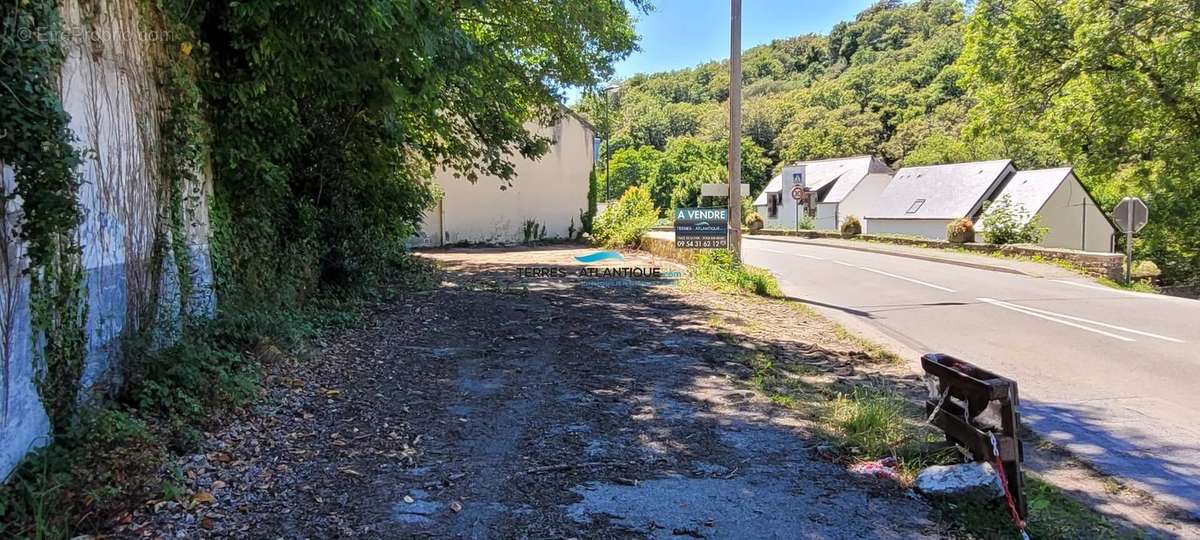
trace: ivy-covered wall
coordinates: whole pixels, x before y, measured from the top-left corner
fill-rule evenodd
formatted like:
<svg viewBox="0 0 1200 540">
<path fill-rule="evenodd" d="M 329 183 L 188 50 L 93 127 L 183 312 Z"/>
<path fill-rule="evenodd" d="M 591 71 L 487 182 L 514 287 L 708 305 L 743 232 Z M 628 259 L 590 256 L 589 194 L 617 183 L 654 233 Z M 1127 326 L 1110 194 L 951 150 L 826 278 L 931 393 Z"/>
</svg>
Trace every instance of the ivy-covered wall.
<svg viewBox="0 0 1200 540">
<path fill-rule="evenodd" d="M 23 13 L 6 13 L 5 47 L 60 46 L 62 55 L 50 82 L 68 122 L 72 145 L 78 152 L 76 201 L 79 220 L 70 235 L 76 243 L 60 243 L 59 255 L 78 262 L 78 274 L 57 273 L 76 278 L 81 289 L 57 287 L 58 295 L 31 294 L 27 238 L 21 234 L 26 215 L 20 199 L 13 197 L 23 164 L 1 161 L 6 205 L 2 231 L 3 261 L 0 303 L 0 475 L 2 479 L 29 450 L 46 443 L 55 429 L 56 408 L 73 404 L 53 404 L 54 394 L 46 389 L 48 369 L 79 360 L 82 369 L 66 369 L 59 394 L 74 394 L 76 403 L 119 383 L 122 339 L 133 334 L 149 334 L 162 344 L 176 339 L 184 315 L 210 316 L 215 310 L 209 242 L 208 200 L 212 188 L 204 165 L 203 140 L 193 123 L 199 114 L 187 115 L 188 100 L 163 94 L 180 93 L 165 65 L 180 46 L 138 0 L 62 0 L 56 3 L 59 20 L 26 20 Z M 45 354 L 43 321 L 34 316 L 37 309 L 47 310 L 61 320 L 82 325 L 83 343 L 77 347 L 56 347 L 53 355 Z M 0 136 L 14 132 L 4 116 L 0 114 Z M 181 137 L 189 141 L 187 148 L 178 147 Z"/>
</svg>

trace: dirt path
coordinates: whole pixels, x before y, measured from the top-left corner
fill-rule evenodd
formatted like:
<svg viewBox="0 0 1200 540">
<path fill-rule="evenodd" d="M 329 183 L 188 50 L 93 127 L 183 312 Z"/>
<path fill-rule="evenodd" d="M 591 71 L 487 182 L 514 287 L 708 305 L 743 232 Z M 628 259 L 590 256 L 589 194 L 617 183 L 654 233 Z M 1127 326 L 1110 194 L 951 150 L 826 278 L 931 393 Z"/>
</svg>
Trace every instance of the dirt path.
<svg viewBox="0 0 1200 540">
<path fill-rule="evenodd" d="M 445 286 L 378 306 L 363 327 L 328 338 L 314 358 L 270 365 L 269 396 L 261 413 L 212 436 L 212 447 L 186 464 L 181 474 L 196 495 L 192 504 L 165 503 L 143 515 L 125 533 L 136 536 L 297 537 L 566 538 L 575 537 L 820 538 L 908 538 L 941 535 L 925 504 L 884 483 L 853 477 L 838 466 L 815 457 L 807 422 L 746 388 L 752 372 L 742 358 L 766 345 L 851 374 L 861 357 L 817 323 L 764 301 L 669 286 L 626 286 L 599 278 L 522 278 L 516 268 L 560 264 L 575 270 L 581 250 L 549 248 L 541 250 L 485 250 L 430 253 L 448 268 Z M 741 339 L 729 327 L 751 334 L 790 336 L 773 344 Z M 608 266 L 649 266 L 649 259 L 628 259 Z M 785 332 L 764 332 L 779 325 Z"/>
</svg>

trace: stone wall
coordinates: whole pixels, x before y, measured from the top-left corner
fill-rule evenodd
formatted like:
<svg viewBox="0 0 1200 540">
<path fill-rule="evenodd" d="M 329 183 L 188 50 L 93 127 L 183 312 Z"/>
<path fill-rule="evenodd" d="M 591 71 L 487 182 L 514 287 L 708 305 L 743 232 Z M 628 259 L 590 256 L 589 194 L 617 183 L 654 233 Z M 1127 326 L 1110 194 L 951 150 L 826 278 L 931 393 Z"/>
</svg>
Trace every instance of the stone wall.
<svg viewBox="0 0 1200 540">
<path fill-rule="evenodd" d="M 58 80 L 59 92 L 84 162 L 78 172 L 83 180 L 77 197 L 84 217 L 78 231 L 86 291 L 86 350 L 81 399 L 119 384 L 122 339 L 133 331 L 150 328 L 166 344 L 177 335 L 182 311 L 207 316 L 215 312 L 207 210 L 211 186 L 206 174 L 197 185 L 181 186 L 186 218 L 181 238 L 173 238 L 162 211 L 167 191 L 159 174 L 158 124 L 161 109 L 156 86 L 156 52 L 168 36 L 149 30 L 140 17 L 144 11 L 138 0 L 64 0 L 60 2 L 66 56 Z M 0 479 L 6 477 L 27 452 L 48 442 L 49 422 L 35 387 L 34 338 L 30 322 L 28 281 L 22 273 L 28 262 L 12 228 L 21 215 L 19 204 L 9 202 L 0 231 L 4 273 L 0 301 L 0 439 Z M 178 271 L 173 256 L 162 257 L 161 264 L 153 264 L 154 243 L 159 237 L 168 244 L 185 242 L 190 263 L 191 296 L 181 299 Z M 4 190 L 14 189 L 11 168 L 0 162 Z"/>
<path fill-rule="evenodd" d="M 1123 281 L 1125 259 L 1124 254 L 1091 252 L 1027 245 L 1000 245 L 980 243 L 953 243 L 942 240 L 933 240 L 921 238 L 866 234 L 851 236 L 829 231 L 764 229 L 750 234 L 769 236 L 790 236 L 815 239 L 824 238 L 843 239 L 859 241 L 885 243 L 935 249 L 962 250 L 986 254 L 996 254 L 1017 257 L 1024 257 L 1047 262 L 1061 261 L 1094 276 Z"/>
</svg>

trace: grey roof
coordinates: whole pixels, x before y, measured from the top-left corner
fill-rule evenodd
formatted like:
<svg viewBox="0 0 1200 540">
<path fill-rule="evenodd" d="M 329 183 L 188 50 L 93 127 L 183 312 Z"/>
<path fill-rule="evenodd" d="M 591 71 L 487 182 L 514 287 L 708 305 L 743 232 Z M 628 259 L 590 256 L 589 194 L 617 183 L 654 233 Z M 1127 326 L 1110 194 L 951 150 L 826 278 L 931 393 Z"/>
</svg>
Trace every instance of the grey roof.
<svg viewBox="0 0 1200 540">
<path fill-rule="evenodd" d="M 878 219 L 953 219 L 971 216 L 998 184 L 1012 169 L 1010 160 L 991 161 L 901 168 L 881 194 L 874 208 L 866 217 Z"/>
<path fill-rule="evenodd" d="M 886 167 L 869 155 L 799 162 L 794 165 L 805 165 L 805 183 L 809 189 L 818 190 L 833 182 L 837 182 L 822 202 L 838 202 L 856 186 L 868 174 L 881 168 L 886 171 Z M 767 205 L 767 193 L 778 193 L 783 190 L 782 175 L 776 175 L 752 203 L 758 206 Z M 830 200 L 837 191 L 839 195 L 836 200 Z"/>
<path fill-rule="evenodd" d="M 1066 179 L 1072 174 L 1072 168 L 1068 167 L 1022 171 L 1017 172 L 1011 179 L 991 200 L 997 200 L 1006 195 L 1010 197 L 1012 201 L 1025 209 L 1029 219 L 1038 213 L 1061 184 Z"/>
</svg>

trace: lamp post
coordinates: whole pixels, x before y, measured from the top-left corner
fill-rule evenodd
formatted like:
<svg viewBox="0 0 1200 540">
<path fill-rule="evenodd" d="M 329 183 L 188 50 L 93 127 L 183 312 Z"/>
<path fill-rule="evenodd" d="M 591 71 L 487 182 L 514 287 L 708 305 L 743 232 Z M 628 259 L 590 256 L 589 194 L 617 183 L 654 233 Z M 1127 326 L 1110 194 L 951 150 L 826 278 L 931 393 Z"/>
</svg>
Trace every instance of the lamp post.
<svg viewBox="0 0 1200 540">
<path fill-rule="evenodd" d="M 730 134 L 728 162 L 728 171 L 729 187 L 727 200 L 729 219 L 729 231 L 728 246 L 736 261 L 741 261 L 741 199 L 740 186 L 741 168 L 740 149 L 741 127 L 741 92 L 742 72 L 740 46 L 741 36 L 741 0 L 731 0 L 730 90 L 729 94 L 730 112 Z"/>
<path fill-rule="evenodd" d="M 611 106 L 609 98 L 609 94 L 614 94 L 619 91 L 619 85 L 609 85 L 603 89 L 605 100 L 605 198 L 605 203 L 611 201 L 610 163 L 611 155 L 611 134 L 612 128 L 609 113 Z"/>
</svg>

